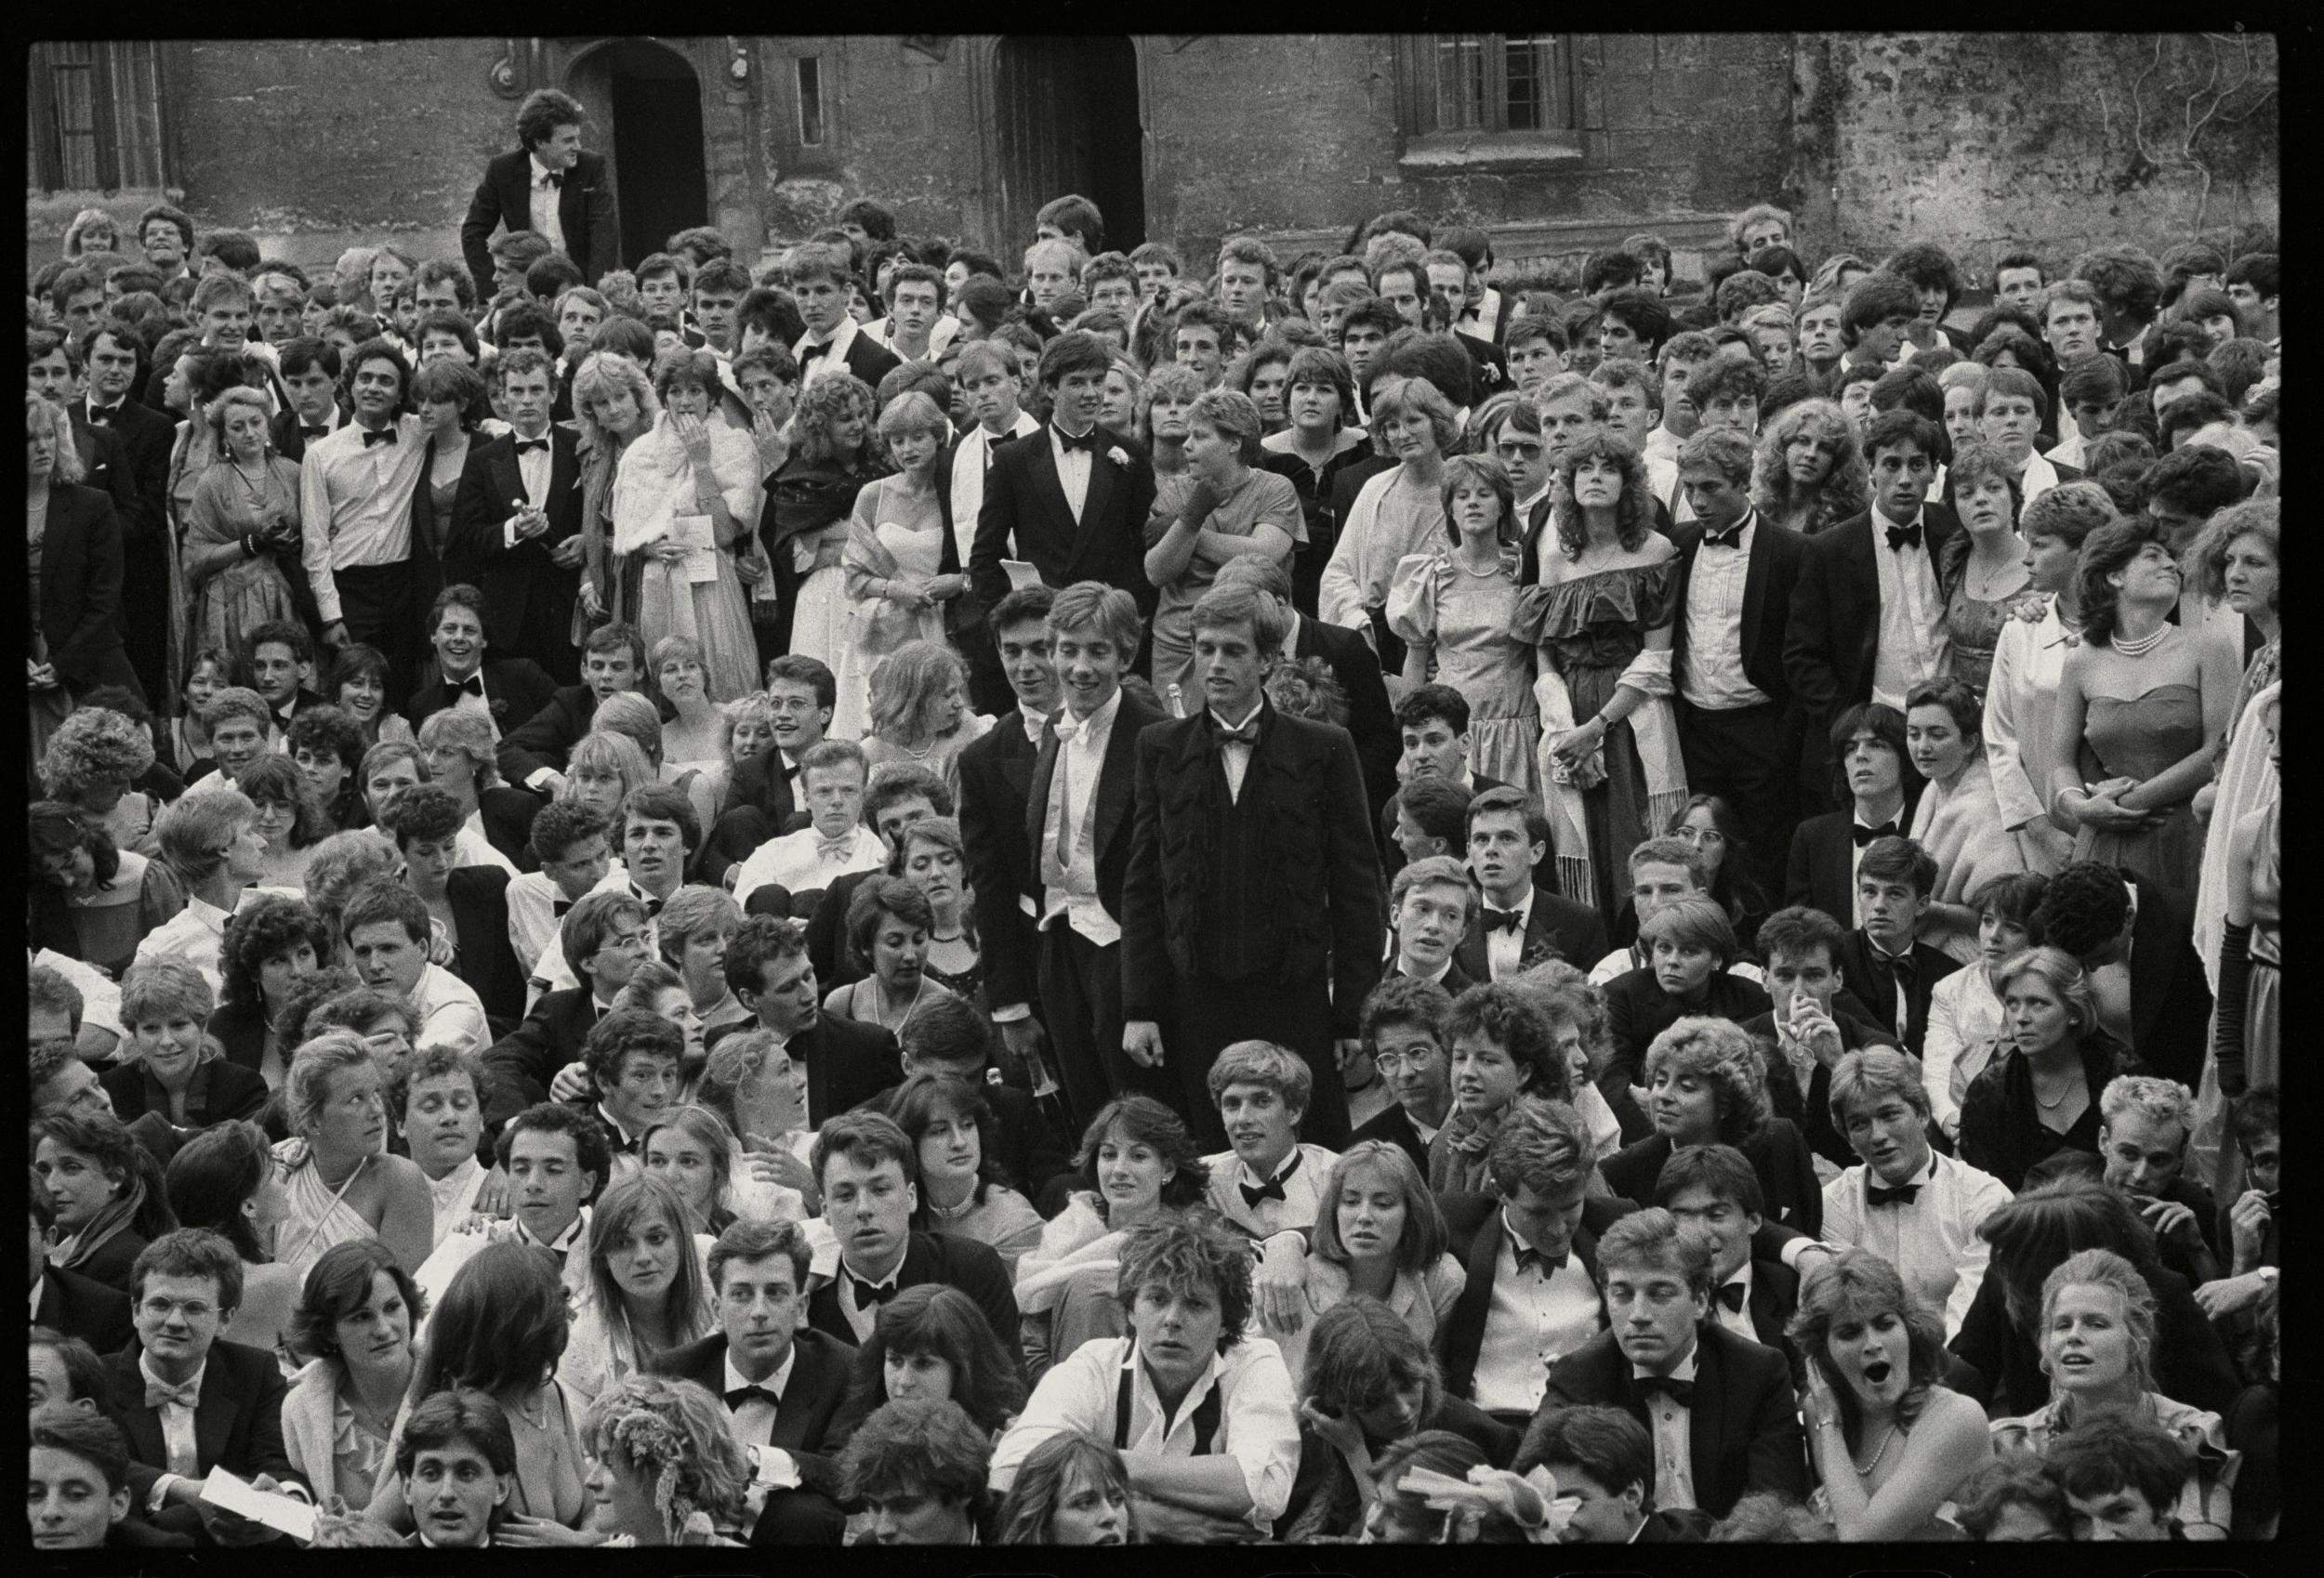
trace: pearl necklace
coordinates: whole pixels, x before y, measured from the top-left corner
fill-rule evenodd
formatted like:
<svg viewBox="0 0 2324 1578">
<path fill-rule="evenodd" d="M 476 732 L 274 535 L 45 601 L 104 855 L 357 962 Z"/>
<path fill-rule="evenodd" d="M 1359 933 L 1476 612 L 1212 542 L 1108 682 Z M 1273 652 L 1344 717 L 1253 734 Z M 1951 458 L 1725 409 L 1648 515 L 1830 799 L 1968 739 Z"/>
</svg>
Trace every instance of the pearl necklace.
<svg viewBox="0 0 2324 1578">
<path fill-rule="evenodd" d="M 1892 1423 L 1882 1440 L 1881 1445 L 1868 1465 L 1859 1466 L 1855 1464 L 1852 1453 L 1850 1459 L 1852 1466 L 1859 1477 L 1866 1477 L 1876 1471 L 1886 1455 L 1897 1433 L 1896 1427 Z"/>
<path fill-rule="evenodd" d="M 2159 647 L 2174 627 L 2166 623 L 2159 627 L 2149 636 L 2134 639 L 2127 639 L 2117 634 L 2110 643 L 2114 651 L 2121 656 L 2135 660 L 2144 657 Z"/>
</svg>

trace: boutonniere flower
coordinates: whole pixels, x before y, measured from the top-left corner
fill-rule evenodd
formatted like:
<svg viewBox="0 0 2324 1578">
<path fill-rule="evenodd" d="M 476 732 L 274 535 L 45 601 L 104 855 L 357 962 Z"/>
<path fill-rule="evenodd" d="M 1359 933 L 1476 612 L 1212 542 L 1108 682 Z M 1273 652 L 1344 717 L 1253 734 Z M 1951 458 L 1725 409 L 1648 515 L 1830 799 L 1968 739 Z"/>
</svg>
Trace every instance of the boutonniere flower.
<svg viewBox="0 0 2324 1578">
<path fill-rule="evenodd" d="M 489 711 L 495 719 L 505 719 L 508 714 L 508 702 L 503 698 L 495 698 L 489 704 Z"/>
<path fill-rule="evenodd" d="M 1108 458 L 1116 465 L 1126 467 L 1130 464 L 1129 455 L 1118 445 L 1108 449 Z"/>
</svg>

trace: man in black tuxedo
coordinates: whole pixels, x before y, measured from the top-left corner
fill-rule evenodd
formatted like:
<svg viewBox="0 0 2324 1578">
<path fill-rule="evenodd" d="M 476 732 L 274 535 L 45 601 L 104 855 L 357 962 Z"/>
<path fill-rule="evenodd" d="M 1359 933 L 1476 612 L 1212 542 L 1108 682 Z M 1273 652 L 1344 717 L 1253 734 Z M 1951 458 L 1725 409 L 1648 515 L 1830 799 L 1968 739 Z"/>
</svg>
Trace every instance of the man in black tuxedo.
<svg viewBox="0 0 2324 1578">
<path fill-rule="evenodd" d="M 544 993 L 515 1030 L 496 1042 L 484 1055 L 484 1066 L 492 1077 L 484 1106 L 484 1125 L 493 1132 L 526 1108 L 548 1100 L 559 1072 L 581 1060 L 589 1032 L 646 955 L 647 914 L 643 902 L 627 891 L 598 891 L 575 901 L 559 922 L 559 942 L 567 963 L 582 985 Z"/>
<path fill-rule="evenodd" d="M 1079 582 L 1057 594 L 1047 621 L 1051 659 L 1064 707 L 1043 731 L 1023 805 L 1021 829 L 1028 869 L 1006 874 L 1003 899 L 1021 891 L 1036 895 L 1037 942 L 1033 969 L 1065 1101 L 1076 1131 L 1087 1125 L 1113 1097 L 1137 1092 L 1166 1099 L 1177 1094 L 1174 1081 L 1131 1060 L 1122 1047 L 1121 890 L 1130 854 L 1130 819 L 1140 734 L 1167 715 L 1121 686 L 1143 632 L 1135 601 L 1126 590 L 1096 582 Z M 996 940 L 1001 946 L 1023 945 L 1023 929 L 1005 926 Z M 1010 973 L 1023 980 L 1027 963 L 1018 959 Z"/>
<path fill-rule="evenodd" d="M 289 401 L 271 421 L 271 429 L 277 453 L 293 461 L 303 461 L 306 447 L 345 425 L 349 417 L 339 397 L 340 356 L 336 343 L 304 336 L 285 344 L 279 351 L 279 368 Z"/>
<path fill-rule="evenodd" d="M 457 846 L 466 813 L 452 792 L 435 783 L 420 783 L 401 792 L 378 817 L 378 831 L 391 839 L 403 866 L 403 882 L 433 908 L 440 903 L 449 910 L 460 942 L 450 971 L 474 990 L 495 1033 L 513 1026 L 524 1012 L 528 965 L 519 963 L 508 936 L 508 890 L 510 873 L 493 864 L 457 865 Z M 540 803 L 522 795 L 510 796 L 521 804 L 536 809 Z"/>
<path fill-rule="evenodd" d="M 1201 716 L 1153 725 L 1140 737 L 1132 843 L 1122 892 L 1124 1050 L 1140 1064 L 1175 1068 L 1190 1121 L 1208 1150 L 1225 1150 L 1225 1132 L 1206 1085 L 1210 1064 L 1231 1041 L 1269 1039 L 1304 1059 L 1315 1078 L 1304 1137 L 1329 1149 L 1344 1144 L 1350 1128 L 1340 1067 L 1360 1053 L 1360 1006 L 1379 978 L 1384 940 L 1380 870 L 1353 742 L 1342 729 L 1278 715 L 1263 694 L 1264 672 L 1282 650 L 1284 605 L 1241 584 L 1212 587 L 1192 611 L 1195 669 L 1207 705 Z"/>
<path fill-rule="evenodd" d="M 1050 659 L 1047 618 L 1057 593 L 1037 584 L 1011 591 L 988 611 L 984 626 L 997 651 L 999 667 L 1016 700 L 993 727 L 959 753 L 959 820 L 975 901 L 987 996 L 1002 1036 L 1020 1065 L 1030 1067 L 1040 1056 L 1047 1038 L 1037 1015 L 1040 940 L 1037 927 L 1043 897 L 1025 828 L 1033 772 L 1050 718 L 1061 706 L 1060 686 Z"/>
<path fill-rule="evenodd" d="M 1773 1112 L 1794 1123 L 1811 1150 L 1843 1170 L 1859 1160 L 1829 1110 L 1832 1074 L 1843 1056 L 1874 1046 L 1904 1050 L 1895 1034 L 1873 1022 L 1868 1009 L 1842 985 L 1850 932 L 1826 912 L 1804 906 L 1789 906 L 1763 920 L 1757 939 L 1771 1010 L 1739 1022 L 1763 1047 Z"/>
<path fill-rule="evenodd" d="M 475 585 L 453 585 L 437 595 L 428 615 L 429 641 L 434 653 L 437 677 L 413 692 L 403 714 L 415 730 L 435 713 L 456 705 L 482 706 L 505 751 L 511 733 L 523 722 L 536 717 L 560 692 L 555 683 L 533 660 L 520 656 L 489 657 L 483 595 Z"/>
<path fill-rule="evenodd" d="M 1082 580 L 1100 581 L 1130 593 L 1142 617 L 1152 617 L 1157 597 L 1143 572 L 1144 524 L 1155 500 L 1155 485 L 1150 462 L 1135 445 L 1095 426 L 1113 354 L 1109 343 L 1091 334 L 1070 331 L 1050 341 L 1040 355 L 1039 378 L 1052 406 L 1048 432 L 1017 440 L 997 452 L 987 476 L 969 568 L 972 591 L 986 608 L 996 607 L 1010 588 L 1004 558 L 1030 562 L 1047 586 L 1063 587 Z"/>
<path fill-rule="evenodd" d="M 1724 427 L 1699 430 L 1679 450 L 1679 480 L 1695 519 L 1671 530 L 1679 559 L 1678 614 L 1673 639 L 1682 748 L 1690 789 L 1723 797 L 1741 823 L 1763 885 L 1776 889 L 1798 817 L 1799 719 L 1783 666 L 1784 640 L 1805 538 L 1758 515 L 1749 500 L 1753 447 L 1748 435 Z"/>
<path fill-rule="evenodd" d="M 886 375 L 903 363 L 893 352 L 863 334 L 850 311 L 852 290 L 858 283 L 848 247 L 828 243 L 811 243 L 795 248 L 790 256 L 790 287 L 807 331 L 792 348 L 803 383 L 837 365 L 876 390 Z"/>
<path fill-rule="evenodd" d="M 573 429 L 549 422 L 554 394 L 553 370 L 545 353 L 527 348 L 503 352 L 490 375 L 500 387 L 500 410 L 511 431 L 471 448 L 464 468 L 450 525 L 447 556 L 471 566 L 482 589 L 485 634 L 496 651 L 535 663 L 554 684 L 571 684 L 578 678 L 578 656 L 570 631 L 579 585 L 582 547 L 579 466 Z"/>
<path fill-rule="evenodd" d="M 1398 730 L 1378 657 L 1358 632 L 1302 615 L 1292 602 L 1289 574 L 1282 565 L 1248 553 L 1221 567 L 1213 585 L 1245 579 L 1282 602 L 1291 625 L 1283 649 L 1292 660 L 1323 659 L 1349 696 L 1348 730 L 1354 742 L 1363 774 L 1368 809 L 1377 819 L 1396 792 L 1395 768 L 1399 751 Z"/>
<path fill-rule="evenodd" d="M 45 1182 L 35 1174 L 32 1175 L 29 1203 L 31 1280 L 37 1291 L 31 1324 L 83 1340 L 99 1353 L 112 1353 L 130 1342 L 134 1335 L 129 1300 L 124 1293 L 85 1275 L 51 1265 L 47 1259 L 46 1236 L 56 1221 L 52 1198 Z"/>
<path fill-rule="evenodd" d="M 812 1160 L 827 1222 L 838 1241 L 837 1276 L 810 1295 L 808 1315 L 812 1329 L 859 1345 L 870 1336 L 880 1307 L 905 1288 L 933 1282 L 954 1286 L 975 1301 L 994 1334 L 1018 1331 L 1019 1311 L 1003 1262 L 991 1246 L 966 1237 L 910 1230 L 909 1220 L 917 1204 L 914 1143 L 891 1120 L 876 1111 L 842 1113 L 820 1127 Z"/>
<path fill-rule="evenodd" d="M 1437 1328 L 1436 1348 L 1447 1391 L 1472 1402 L 1504 1424 L 1521 1427 L 1537 1411 L 1551 1363 L 1594 1340 L 1604 1328 L 1598 1237 L 1633 1207 L 1627 1200 L 1583 1196 L 1592 1171 L 1591 1139 L 1580 1117 L 1565 1103 L 1522 1101 L 1513 1105 L 1492 1142 L 1487 1163 L 1495 1193 L 1448 1193 L 1440 1197 L 1449 1232 L 1447 1249 L 1467 1270 L 1463 1293 Z"/>
<path fill-rule="evenodd" d="M 1785 1330 L 1797 1307 L 1801 1275 L 1776 1254 L 1763 1253 L 1756 1238 L 1764 1224 L 1764 1195 L 1754 1167 L 1741 1151 L 1723 1144 L 1680 1148 L 1664 1162 L 1653 1189 L 1653 1203 L 1670 1212 L 1684 1230 L 1700 1239 L 1710 1250 L 1709 1322 L 1786 1354 L 1795 1391 L 1805 1388 L 1804 1358 L 1791 1345 Z"/>
<path fill-rule="evenodd" d="M 1911 839 L 1887 835 L 1868 846 L 1857 867 L 1856 896 L 1861 923 L 1843 940 L 1839 958 L 1842 980 L 1874 1024 L 1897 1038 L 1915 1059 L 1921 1056 L 1935 982 L 1961 967 L 1948 954 L 1916 940 L 1917 924 L 1930 903 L 1936 874 L 1934 859 Z"/>
<path fill-rule="evenodd" d="M 536 232 L 572 261 L 591 281 L 620 266 L 614 194 L 603 155 L 580 151 L 584 108 L 572 97 L 552 88 L 533 91 L 521 104 L 516 121 L 520 150 L 494 157 L 478 187 L 460 231 L 462 254 L 472 279 L 482 287 L 496 274 L 487 243 L 496 230 Z"/>
<path fill-rule="evenodd" d="M 720 813 L 705 850 L 700 879 L 718 884 L 761 845 L 805 823 L 803 789 L 799 782 L 799 758 L 825 737 L 836 708 L 837 678 L 824 662 L 801 652 L 775 657 L 767 666 L 765 693 L 772 712 L 772 744 L 733 766 Z"/>
<path fill-rule="evenodd" d="M 1935 569 L 1945 544 L 1961 529 L 1948 509 L 1925 502 L 1942 440 L 1934 423 L 1901 407 L 1880 414 L 1867 427 L 1864 443 L 1874 493 L 1872 507 L 1805 543 L 1785 635 L 1784 669 L 1802 715 L 1802 791 L 1808 797 L 1822 796 L 1829 774 L 1828 730 L 1849 704 L 1877 700 L 1900 710 L 1912 684 L 1948 671 L 1950 643 Z"/>
<path fill-rule="evenodd" d="M 133 1507 L 153 1515 L 158 1525 L 184 1534 L 204 1531 L 218 1544 L 249 1545 L 275 1538 L 264 1528 L 206 1509 L 200 1501 L 205 1479 L 213 1468 L 224 1468 L 262 1490 L 309 1490 L 287 1457 L 282 1427 L 284 1384 L 272 1352 L 224 1340 L 218 1335 L 240 1305 L 244 1268 L 231 1244 L 207 1230 L 180 1229 L 157 1239 L 139 1253 L 130 1279 L 138 1338 L 107 1359 L 108 1387 L 98 1406 L 124 1430 L 133 1460 L 127 1471 Z"/>
<path fill-rule="evenodd" d="M 164 650 L 166 644 L 167 581 L 165 539 L 170 458 L 176 439 L 172 420 L 129 397 L 144 352 L 141 339 L 125 324 L 108 320 L 81 332 L 77 341 L 86 386 L 86 398 L 70 403 L 77 445 L 88 428 L 108 428 L 118 440 L 135 493 L 135 510 L 122 516 L 124 566 L 121 625 L 131 663 L 148 697 L 159 698 L 166 692 Z M 306 579 L 292 563 L 285 566 L 296 594 Z"/>
<path fill-rule="evenodd" d="M 809 1126 L 816 1127 L 902 1082 L 900 1054 L 893 1035 L 885 1029 L 831 1018 L 822 1012 L 815 974 L 808 958 L 803 932 L 795 921 L 748 914 L 728 943 L 725 967 L 728 983 L 759 1027 L 772 1032 L 784 1043 L 792 1061 L 806 1064 Z M 709 1041 L 713 1046 L 721 1036 L 753 1027 L 735 1023 Z"/>
<path fill-rule="evenodd" d="M 1540 1409 L 1520 1454 L 1538 1458 L 1533 1440 L 1557 1410 L 1578 1405 L 1617 1406 L 1641 1422 L 1656 1443 L 1651 1495 L 1662 1510 L 1692 1509 L 1723 1518 L 1744 1494 L 1766 1491 L 1802 1500 L 1810 1489 L 1808 1460 L 1785 1355 L 1710 1321 L 1711 1252 L 1699 1238 L 1681 1231 L 1671 1213 L 1657 1207 L 1632 1213 L 1606 1230 L 1597 1245 L 1610 1329 L 1552 1364 Z M 1662 1472 L 1680 1440 L 1687 1445 L 1684 1475 Z"/>
<path fill-rule="evenodd" d="M 1451 995 L 1437 983 L 1396 976 L 1384 978 L 1365 1001 L 1360 1026 L 1365 1050 L 1395 1100 L 1353 1132 L 1350 1147 L 1374 1139 L 1397 1145 L 1411 1159 L 1421 1177 L 1429 1175 L 1429 1145 L 1450 1114 L 1451 1097 L 1446 1026 L 1451 1008 Z"/>
<path fill-rule="evenodd" d="M 1017 439 L 1042 431 L 1040 420 L 1023 409 L 1020 372 L 1010 348 L 990 341 L 972 344 L 961 352 L 951 373 L 974 423 L 938 458 L 934 483 L 943 521 L 962 563 L 970 563 L 982 510 L 986 475 L 998 450 Z M 998 717 L 1010 708 L 1010 681 L 997 658 L 997 633 L 989 624 L 992 609 L 971 591 L 955 602 L 948 633 L 968 662 L 971 701 L 977 711 Z"/>
<path fill-rule="evenodd" d="M 82 349 L 79 340 L 55 329 L 28 330 L 28 388 L 71 415 L 73 440 L 85 471 L 81 484 L 111 497 L 125 534 L 141 517 L 137 483 L 123 438 L 104 424 L 89 425 L 81 400 Z"/>
<path fill-rule="evenodd" d="M 1478 915 L 1454 953 L 1457 964 L 1471 980 L 1504 980 L 1552 956 L 1587 970 L 1609 950 L 1604 920 L 1596 908 L 1567 900 L 1538 886 L 1534 878 L 1550 848 L 1549 831 L 1522 791 L 1507 784 L 1478 793 L 1468 811 L 1468 861 L 1484 899 Z"/>
<path fill-rule="evenodd" d="M 563 785 L 567 752 L 588 731 L 598 702 L 607 695 L 639 690 L 655 698 L 666 722 L 675 710 L 645 682 L 646 654 L 643 638 L 634 625 L 615 623 L 597 627 L 583 644 L 582 684 L 557 687 L 529 719 L 501 738 L 498 759 L 503 778 L 549 798 Z"/>
<path fill-rule="evenodd" d="M 2074 954 L 2090 973 L 2103 1024 L 2128 1040 L 2142 1071 L 2197 1087 L 2210 1046 L 2208 1027 L 2214 1003 L 2193 944 L 2191 896 L 2142 876 L 2098 862 L 2074 862 L 2053 876 L 2033 919 L 2032 936 Z"/>
<path fill-rule="evenodd" d="M 799 1223 L 741 1219 L 728 1226 L 707 1256 L 706 1270 L 715 1296 L 720 1333 L 649 1358 L 647 1372 L 696 1383 L 722 1402 L 730 1431 L 756 1461 L 758 1480 L 772 1487 L 750 1536 L 753 1546 L 840 1544 L 845 1525 L 833 1427 L 846 1399 L 855 1347 L 825 1331 L 805 1327 L 811 1248 Z"/>
</svg>

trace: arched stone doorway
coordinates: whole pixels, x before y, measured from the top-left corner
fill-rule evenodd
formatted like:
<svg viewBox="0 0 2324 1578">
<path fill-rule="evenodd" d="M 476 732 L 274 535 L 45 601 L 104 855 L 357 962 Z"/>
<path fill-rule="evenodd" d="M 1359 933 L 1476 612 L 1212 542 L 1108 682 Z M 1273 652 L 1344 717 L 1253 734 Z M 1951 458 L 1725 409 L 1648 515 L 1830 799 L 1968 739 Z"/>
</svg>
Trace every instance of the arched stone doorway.
<svg viewBox="0 0 2324 1578">
<path fill-rule="evenodd" d="M 1143 147 L 1136 49 L 1126 36 L 1010 36 L 1000 42 L 995 58 L 993 99 L 1001 188 L 999 208 L 1003 231 L 994 242 L 1000 256 L 1010 259 L 1033 239 L 1035 217 L 1043 203 L 1073 191 L 1094 201 L 1104 221 L 1106 248 L 1126 251 L 1142 243 L 1144 237 Z"/>
<path fill-rule="evenodd" d="M 676 48 L 647 38 L 625 38 L 590 47 L 568 68 L 566 87 L 590 112 L 588 146 L 599 146 L 607 156 L 615 194 L 623 265 L 629 267 L 654 251 L 676 230 L 710 223 L 701 83 L 693 64 Z"/>
</svg>

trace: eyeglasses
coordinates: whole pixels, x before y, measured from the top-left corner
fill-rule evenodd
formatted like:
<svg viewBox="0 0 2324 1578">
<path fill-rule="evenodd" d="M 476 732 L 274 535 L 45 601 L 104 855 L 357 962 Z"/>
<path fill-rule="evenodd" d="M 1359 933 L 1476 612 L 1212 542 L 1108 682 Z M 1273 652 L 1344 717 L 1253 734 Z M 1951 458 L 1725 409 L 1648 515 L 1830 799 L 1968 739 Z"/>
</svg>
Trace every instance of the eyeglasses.
<svg viewBox="0 0 2324 1578">
<path fill-rule="evenodd" d="M 1376 1069 L 1383 1073 L 1394 1073 L 1408 1066 L 1417 1069 L 1442 1056 L 1437 1050 L 1431 1048 L 1407 1052 L 1382 1050 L 1375 1053 L 1372 1059 Z"/>
<path fill-rule="evenodd" d="M 166 1320 L 175 1314 L 181 1314 L 190 1322 L 198 1322 L 206 1319 L 215 1313 L 215 1307 L 207 1302 L 196 1299 L 174 1299 L 152 1295 L 142 1300 L 139 1307 L 142 1313 L 155 1320 Z"/>
</svg>

